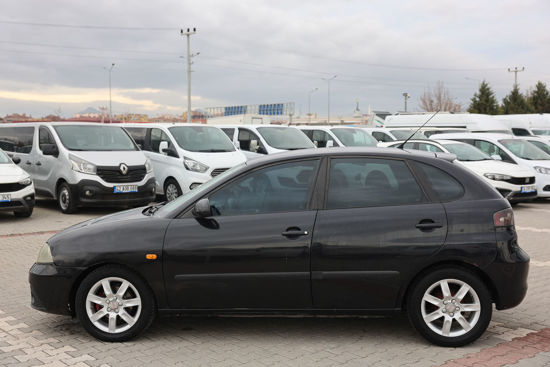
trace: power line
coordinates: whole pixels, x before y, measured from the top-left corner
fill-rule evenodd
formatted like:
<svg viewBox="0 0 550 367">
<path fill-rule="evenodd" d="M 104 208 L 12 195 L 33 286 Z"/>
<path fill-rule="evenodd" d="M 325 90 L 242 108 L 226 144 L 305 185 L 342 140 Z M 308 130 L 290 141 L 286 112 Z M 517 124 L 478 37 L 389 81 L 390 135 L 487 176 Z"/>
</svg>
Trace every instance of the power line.
<svg viewBox="0 0 550 367">
<path fill-rule="evenodd" d="M 20 25 L 25 26 L 45 27 L 56 28 L 74 28 L 81 29 L 104 30 L 113 30 L 136 31 L 173 31 L 178 30 L 178 27 L 133 27 L 111 26 L 85 25 L 66 24 L 48 23 L 30 22 L 18 21 L 0 20 L 0 24 Z"/>
</svg>

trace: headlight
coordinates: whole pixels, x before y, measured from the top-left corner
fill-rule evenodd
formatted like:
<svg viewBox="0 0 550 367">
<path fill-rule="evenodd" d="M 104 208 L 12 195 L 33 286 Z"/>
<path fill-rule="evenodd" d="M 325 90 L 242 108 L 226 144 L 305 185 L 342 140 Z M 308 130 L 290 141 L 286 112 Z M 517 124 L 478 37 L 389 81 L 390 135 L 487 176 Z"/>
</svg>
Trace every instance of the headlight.
<svg viewBox="0 0 550 367">
<path fill-rule="evenodd" d="M 205 172 L 209 169 L 209 167 L 197 161 L 184 157 L 183 159 L 185 168 L 188 170 L 196 172 L 204 173 Z"/>
<path fill-rule="evenodd" d="M 96 166 L 91 163 L 79 158 L 72 155 L 68 155 L 72 165 L 72 169 L 75 171 L 88 174 L 96 174 Z"/>
<path fill-rule="evenodd" d="M 550 168 L 543 167 L 537 166 L 533 168 L 535 169 L 535 171 L 542 174 L 550 174 Z"/>
<path fill-rule="evenodd" d="M 490 180 L 501 181 L 506 181 L 512 179 L 512 177 L 507 175 L 494 173 L 487 173 L 483 175 Z"/>
<path fill-rule="evenodd" d="M 50 246 L 46 243 L 45 243 L 40 250 L 37 261 L 35 262 L 42 264 L 49 264 L 53 263 L 53 258 L 51 254 Z"/>
<path fill-rule="evenodd" d="M 146 172 L 148 173 L 152 172 L 153 168 L 152 163 L 150 160 L 150 159 L 147 158 L 145 164 Z"/>
<path fill-rule="evenodd" d="M 18 183 L 21 185 L 27 186 L 33 183 L 32 182 L 32 181 L 30 177 L 28 177 L 24 179 L 19 181 Z"/>
</svg>

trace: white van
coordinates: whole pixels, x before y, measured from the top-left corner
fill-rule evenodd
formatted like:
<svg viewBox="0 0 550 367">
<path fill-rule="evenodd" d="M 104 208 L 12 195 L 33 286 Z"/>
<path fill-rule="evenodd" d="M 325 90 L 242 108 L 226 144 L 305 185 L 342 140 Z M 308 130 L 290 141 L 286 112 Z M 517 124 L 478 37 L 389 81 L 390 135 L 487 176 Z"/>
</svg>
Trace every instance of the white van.
<svg viewBox="0 0 550 367">
<path fill-rule="evenodd" d="M 35 202 L 35 192 L 32 180 L 28 174 L 16 165 L 21 161 L 16 156 L 13 160 L 0 148 L 0 211 L 12 211 L 16 217 L 31 217 Z"/>
<path fill-rule="evenodd" d="M 346 147 L 344 146 L 353 147 L 361 146 L 368 147 L 377 147 L 377 140 L 375 139 L 365 130 L 353 127 L 341 126 L 297 126 L 318 148 L 329 147 Z"/>
<path fill-rule="evenodd" d="M 219 128 L 202 124 L 146 123 L 123 125 L 153 164 L 153 168 L 158 185 L 157 192 L 164 195 L 167 201 L 171 201 L 230 168 L 247 161 L 245 155 L 234 147 L 231 141 Z"/>
<path fill-rule="evenodd" d="M 418 139 L 427 139 L 427 137 L 420 131 L 417 132 L 418 128 L 376 128 L 358 127 L 367 132 L 380 143 L 390 142 L 408 139 L 413 134 L 415 135 L 411 138 Z"/>
<path fill-rule="evenodd" d="M 223 130 L 232 141 L 234 145 L 244 152 L 248 159 L 253 159 L 265 154 L 271 154 L 291 150 L 315 148 L 315 146 L 304 133 L 295 127 L 275 125 L 220 125 L 219 128 Z"/>
<path fill-rule="evenodd" d="M 386 117 L 385 122 L 385 127 L 388 128 L 420 127 L 430 119 L 425 127 L 465 128 L 472 132 L 512 133 L 510 128 L 490 115 L 469 113 L 456 113 L 440 112 L 434 116 L 433 112 L 425 113 L 411 113 L 392 115 Z"/>
<path fill-rule="evenodd" d="M 19 166 L 29 173 L 34 183 L 37 195 L 55 198 L 61 211 L 65 213 L 74 213 L 79 206 L 120 206 L 144 206 L 155 199 L 156 183 L 152 169 L 152 165 L 125 130 L 121 126 L 91 123 L 54 122 L 52 123 L 16 123 L 0 125 L 0 147 L 6 151 L 15 159 L 21 159 Z"/>
</svg>

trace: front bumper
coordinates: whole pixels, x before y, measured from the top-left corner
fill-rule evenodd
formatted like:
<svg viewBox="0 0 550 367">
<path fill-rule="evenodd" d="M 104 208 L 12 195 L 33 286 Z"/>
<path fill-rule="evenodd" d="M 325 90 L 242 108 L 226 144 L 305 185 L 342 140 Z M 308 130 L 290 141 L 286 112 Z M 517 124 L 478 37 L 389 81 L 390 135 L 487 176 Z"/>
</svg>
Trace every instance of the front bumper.
<svg viewBox="0 0 550 367">
<path fill-rule="evenodd" d="M 53 264 L 40 264 L 36 263 L 29 269 L 29 280 L 31 295 L 31 307 L 41 311 L 55 314 L 68 315 L 72 315 L 75 310 L 71 310 L 71 300 L 73 296 L 73 286 L 80 275 L 84 270 L 84 268 L 78 268 L 58 267 Z"/>
<path fill-rule="evenodd" d="M 34 207 L 35 203 L 35 198 L 34 185 L 32 184 L 27 186 L 20 190 L 13 192 L 6 192 L 11 195 L 11 200 L 8 202 L 0 202 L 0 211 L 29 211 Z"/>
<path fill-rule="evenodd" d="M 155 200 L 156 188 L 156 182 L 155 178 L 151 178 L 143 184 L 137 187 L 138 192 L 128 193 L 114 193 L 114 186 L 106 186 L 94 180 L 80 180 L 77 184 L 69 185 L 73 193 L 74 197 L 78 198 L 78 204 L 84 206 L 107 205 L 146 205 Z M 125 183 L 123 185 L 129 185 Z"/>
</svg>

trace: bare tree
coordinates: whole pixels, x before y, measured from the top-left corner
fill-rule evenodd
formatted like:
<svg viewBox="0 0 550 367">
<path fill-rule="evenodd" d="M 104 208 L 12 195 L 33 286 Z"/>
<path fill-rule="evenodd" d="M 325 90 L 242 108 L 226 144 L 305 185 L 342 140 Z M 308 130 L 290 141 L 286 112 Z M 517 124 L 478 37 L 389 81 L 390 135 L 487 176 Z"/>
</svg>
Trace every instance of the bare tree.
<svg viewBox="0 0 550 367">
<path fill-rule="evenodd" d="M 428 88 L 420 98 L 419 106 L 425 111 L 440 111 L 459 112 L 463 109 L 460 103 L 454 101 L 450 94 L 449 90 L 445 87 L 443 82 L 438 81 L 432 91 Z"/>
</svg>

